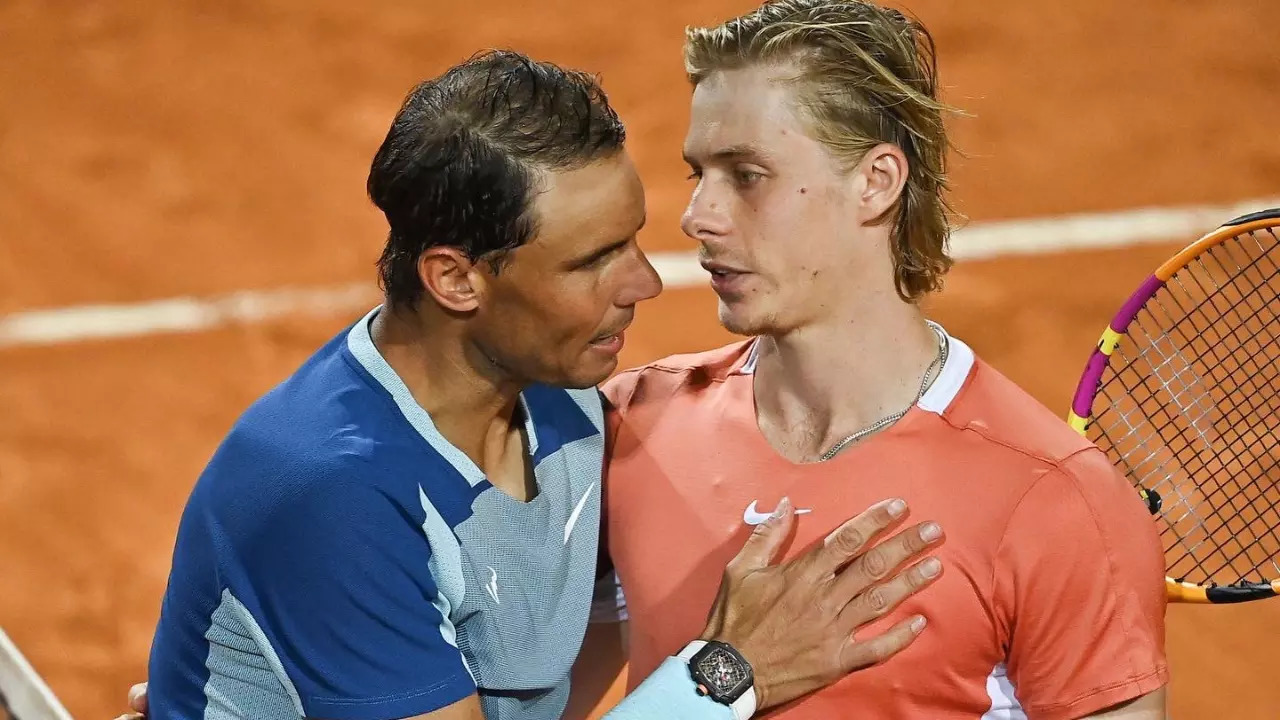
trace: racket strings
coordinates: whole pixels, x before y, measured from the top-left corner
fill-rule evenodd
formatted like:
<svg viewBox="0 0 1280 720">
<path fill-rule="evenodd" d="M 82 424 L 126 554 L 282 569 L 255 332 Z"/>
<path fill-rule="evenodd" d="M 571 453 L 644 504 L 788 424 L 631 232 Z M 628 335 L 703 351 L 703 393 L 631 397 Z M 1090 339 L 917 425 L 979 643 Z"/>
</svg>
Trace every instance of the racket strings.
<svg viewBox="0 0 1280 720">
<path fill-rule="evenodd" d="M 1245 348 L 1260 353 L 1268 362 L 1262 366 L 1272 368 L 1272 379 L 1280 374 L 1280 343 L 1270 328 L 1277 328 L 1275 304 L 1260 301 L 1254 312 L 1254 317 L 1265 313 L 1270 316 L 1261 325 L 1261 333 L 1269 340 L 1260 347 Z M 1270 460 L 1259 476 L 1271 480 L 1269 490 L 1275 493 L 1280 475 L 1280 454 L 1275 451 L 1280 445 L 1280 435 L 1273 427 L 1270 433 L 1260 433 L 1255 441 L 1248 446 L 1253 458 L 1262 455 L 1254 450 L 1260 444 Z M 1249 499 L 1249 508 L 1259 513 L 1260 518 L 1267 518 L 1267 509 L 1274 520 L 1262 526 L 1269 530 L 1269 535 L 1259 539 L 1263 549 L 1272 559 L 1272 565 L 1280 574 L 1280 568 L 1273 559 L 1280 555 L 1280 533 L 1276 533 L 1280 525 L 1280 513 L 1273 498 L 1270 508 L 1260 511 L 1255 503 L 1259 500 L 1266 501 L 1260 489 L 1255 497 Z M 1267 417 L 1280 417 L 1280 392 L 1275 392 L 1275 382 L 1270 382 L 1272 392 L 1259 392 L 1256 397 L 1265 398 Z M 1267 253 L 1258 238 L 1250 235 L 1256 246 L 1261 252 L 1258 261 L 1259 268 L 1265 264 L 1271 273 L 1271 278 L 1280 277 L 1280 269 Z M 1273 231 L 1267 230 L 1271 242 L 1280 244 Z M 1246 298 L 1247 303 L 1253 298 Z"/>
<path fill-rule="evenodd" d="M 1258 302 L 1254 294 L 1239 298 L 1241 304 L 1232 306 L 1229 313 L 1237 325 L 1234 333 L 1235 339 L 1249 351 L 1248 362 L 1244 363 L 1245 369 L 1254 373 L 1254 378 L 1261 372 L 1266 379 L 1265 367 L 1272 366 L 1268 363 L 1259 363 L 1253 353 L 1266 347 L 1267 345 L 1250 347 L 1247 338 L 1242 335 L 1240 328 L 1249 326 L 1251 320 L 1257 320 L 1260 316 L 1267 315 L 1265 303 Z M 1239 447 L 1244 444 L 1239 454 L 1260 458 L 1269 453 L 1269 445 L 1274 444 L 1274 440 L 1268 444 L 1266 437 L 1256 438 L 1257 442 L 1249 442 L 1243 429 L 1233 437 L 1228 437 L 1227 441 Z M 1254 400 L 1276 397 L 1271 393 L 1257 393 L 1262 388 L 1246 382 L 1242 389 L 1245 394 L 1250 400 L 1246 408 L 1250 413 L 1257 414 L 1264 412 L 1270 415 L 1274 414 L 1270 407 L 1260 409 Z M 1247 486 L 1238 490 L 1249 503 L 1249 508 L 1258 516 L 1265 516 L 1266 509 L 1257 507 L 1258 498 L 1256 494 L 1250 498 Z M 1255 278 L 1248 278 L 1249 271 L 1261 269 L 1263 264 L 1274 270 L 1274 264 L 1264 257 L 1259 259 L 1256 266 L 1244 268 L 1244 276 L 1257 283 Z M 1263 470 L 1260 476 L 1267 477 L 1268 465 L 1274 466 L 1275 462 L 1268 463 L 1264 460 L 1262 464 Z M 1219 270 L 1227 270 L 1216 257 L 1211 259 Z M 1253 311 L 1247 315 L 1243 314 L 1246 307 Z M 1235 503 L 1238 498 L 1231 498 L 1233 506 L 1239 507 Z M 1215 296 L 1214 303 L 1220 305 L 1220 301 Z M 1267 539 L 1265 534 L 1259 541 Z M 1258 452 L 1261 444 L 1263 452 Z"/>
<path fill-rule="evenodd" d="M 1182 441 L 1186 442 L 1185 425 L 1180 429 L 1175 426 L 1175 419 L 1165 412 L 1165 421 L 1161 426 L 1155 427 L 1137 443 L 1137 446 L 1150 448 L 1148 455 L 1138 460 L 1136 464 L 1142 466 L 1155 459 L 1159 452 L 1166 447 L 1164 441 L 1152 445 L 1151 440 L 1161 439 L 1171 426 L 1177 431 Z M 1148 343 L 1141 357 L 1150 364 L 1150 358 L 1146 356 L 1154 349 L 1162 358 L 1161 362 L 1151 365 L 1154 372 L 1149 375 L 1138 375 L 1148 393 L 1154 397 L 1158 393 L 1145 381 L 1149 376 L 1162 377 L 1164 369 L 1171 365 L 1175 359 L 1180 357 L 1176 352 L 1170 353 L 1165 352 L 1158 339 Z M 1174 404 L 1182 409 L 1184 418 L 1190 415 L 1188 405 L 1181 400 L 1187 392 L 1193 392 L 1199 387 L 1203 387 L 1203 379 L 1196 376 L 1197 383 L 1186 382 L 1180 370 L 1174 377 L 1182 379 L 1182 388 L 1176 391 L 1173 388 L 1174 382 L 1166 379 L 1161 386 L 1171 394 Z M 1205 414 L 1214 407 L 1207 393 L 1200 393 L 1193 406 L 1202 411 L 1200 415 L 1189 417 L 1190 424 L 1205 443 L 1209 444 L 1205 431 L 1199 422 Z M 1123 418 L 1127 426 L 1136 430 L 1135 424 L 1131 419 L 1131 413 L 1123 413 Z M 1174 315 L 1161 304 L 1158 296 L 1154 299 L 1170 318 Z M 1136 391 L 1132 385 L 1126 385 L 1125 389 L 1130 395 Z M 1150 480 L 1150 476 L 1136 471 L 1133 474 Z M 1121 354 L 1130 365 L 1132 363 L 1121 349 Z M 1184 341 L 1190 341 L 1184 334 L 1179 333 Z M 1224 358 L 1218 357 L 1219 362 Z"/>
<path fill-rule="evenodd" d="M 1250 270 L 1258 270 L 1265 265 L 1275 271 L 1275 264 L 1261 254 L 1255 261 L 1242 267 L 1237 264 L 1232 275 L 1233 284 L 1215 285 L 1215 292 L 1207 298 L 1211 304 L 1235 323 L 1230 336 L 1219 341 L 1234 340 L 1236 345 L 1248 351 L 1241 366 L 1248 374 L 1239 395 L 1249 399 L 1241 416 L 1270 417 L 1275 414 L 1270 407 L 1259 407 L 1255 400 L 1273 398 L 1275 394 L 1259 392 L 1264 384 L 1268 386 L 1274 384 L 1266 376 L 1266 368 L 1274 365 L 1258 363 L 1254 351 L 1266 348 L 1269 344 L 1249 346 L 1250 336 L 1244 333 L 1250 325 L 1274 343 L 1274 338 L 1265 331 L 1266 324 L 1250 323 L 1265 314 L 1271 314 L 1270 320 L 1274 320 L 1274 314 L 1265 313 L 1267 303 L 1258 301 L 1258 292 L 1233 293 L 1234 297 L 1225 298 L 1225 291 L 1235 288 L 1241 277 L 1249 281 L 1255 291 L 1267 287 L 1269 280 L 1265 275 L 1250 278 Z M 1226 495 L 1226 502 L 1236 514 L 1245 514 L 1246 509 L 1254 512 L 1254 523 L 1235 528 L 1228 525 L 1227 529 L 1234 532 L 1220 550 L 1225 553 L 1228 545 L 1236 545 L 1238 551 L 1225 557 L 1226 564 L 1235 564 L 1246 553 L 1247 549 L 1257 546 L 1263 549 L 1262 559 L 1273 557 L 1275 553 L 1267 551 L 1266 540 L 1274 535 L 1275 523 L 1268 523 L 1264 519 L 1271 508 L 1258 506 L 1258 500 L 1266 501 L 1258 491 L 1251 497 L 1248 490 L 1257 486 L 1238 482 L 1228 482 L 1222 489 Z M 1270 455 L 1270 450 L 1275 441 L 1268 443 L 1265 435 L 1254 438 L 1256 442 L 1250 442 L 1245 435 L 1250 426 L 1231 421 L 1228 426 L 1238 430 L 1233 437 L 1229 432 L 1223 436 L 1227 444 L 1236 449 L 1238 455 L 1251 457 L 1257 460 Z M 1204 467 L 1205 470 L 1232 478 L 1234 467 Z M 1272 461 L 1268 464 L 1264 459 L 1260 476 L 1265 478 L 1276 463 Z M 1216 255 L 1210 258 L 1221 274 L 1229 272 Z M 1214 352 L 1219 368 L 1225 366 L 1224 358 L 1218 353 Z M 1203 274 L 1209 270 L 1202 261 L 1198 263 Z M 1247 546 L 1239 542 L 1241 534 L 1250 542 Z M 1253 311 L 1247 316 L 1241 313 L 1242 306 Z M 1256 384 L 1252 382 L 1260 376 L 1267 382 Z M 1238 503 L 1242 496 L 1247 505 L 1242 508 Z M 1200 289 L 1204 289 L 1196 276 L 1192 275 Z M 1224 509 L 1217 504 L 1211 503 L 1220 512 Z M 1211 525 L 1205 524 L 1212 533 L 1216 528 Z M 1250 529 L 1268 531 L 1255 534 Z M 1260 443 L 1264 452 L 1257 451 Z M 1271 374 L 1280 374 L 1279 369 Z M 1254 237 L 1256 247 L 1260 245 Z M 1256 527 L 1261 522 L 1262 528 Z M 1211 573 L 1216 568 L 1209 568 Z"/>
<path fill-rule="evenodd" d="M 1194 516 L 1190 534 L 1179 533 L 1186 555 L 1199 555 L 1207 538 L 1212 538 L 1221 545 L 1217 550 L 1227 554 L 1221 565 L 1235 564 L 1248 547 L 1252 547 L 1266 538 L 1266 533 L 1252 533 L 1247 525 L 1235 528 L 1223 539 L 1221 522 L 1213 522 L 1216 517 L 1245 515 L 1266 523 L 1265 516 L 1269 509 L 1257 491 L 1249 492 L 1255 486 L 1238 482 L 1227 481 L 1220 484 L 1217 492 L 1208 495 L 1198 504 L 1183 504 L 1189 511 L 1174 518 L 1174 528 L 1186 524 L 1188 516 Z M 1179 452 L 1182 457 L 1191 459 L 1181 469 L 1186 474 L 1182 477 L 1229 473 L 1226 477 L 1230 478 L 1239 468 L 1226 467 L 1211 453 L 1202 453 L 1208 443 L 1201 443 L 1201 453 Z M 1251 444 L 1242 432 L 1227 432 L 1222 440 L 1225 445 L 1234 445 L 1238 454 L 1253 457 L 1255 461 L 1266 456 L 1268 449 L 1265 439 L 1255 438 Z M 1223 567 L 1203 567 L 1207 573 L 1219 572 Z M 1263 459 L 1263 477 L 1269 471 Z M 1204 429 L 1199 429 L 1196 435 L 1204 438 Z M 1202 512 L 1216 513 L 1206 519 Z M 1258 412 L 1251 404 L 1246 411 Z M 1185 493 L 1179 490 L 1179 494 L 1189 503 Z M 1184 427 L 1183 438 L 1185 444 L 1186 436 Z"/>
<path fill-rule="evenodd" d="M 1144 437 L 1140 446 L 1151 448 L 1147 455 L 1138 462 L 1139 466 L 1152 462 L 1169 470 L 1164 476 L 1153 483 L 1153 474 L 1136 472 L 1134 476 L 1145 476 L 1144 485 L 1167 493 L 1171 487 L 1183 502 L 1167 507 L 1166 514 L 1180 506 L 1185 512 L 1174 519 L 1169 529 L 1178 537 L 1179 544 L 1184 550 L 1182 556 L 1174 558 L 1176 564 L 1183 564 L 1198 552 L 1203 544 L 1203 540 L 1196 540 L 1194 536 L 1199 529 L 1201 536 L 1211 536 L 1217 533 L 1220 527 L 1213 520 L 1230 513 L 1227 505 L 1235 506 L 1234 499 L 1217 494 L 1209 496 L 1205 502 L 1214 513 L 1207 518 L 1201 514 L 1201 504 L 1192 502 L 1183 489 L 1185 483 L 1178 483 L 1173 475 L 1181 469 L 1184 478 L 1200 475 L 1205 461 L 1201 452 L 1190 455 L 1190 461 L 1179 466 L 1171 461 L 1179 455 L 1186 457 L 1188 453 L 1175 451 L 1170 458 L 1159 458 L 1159 451 L 1173 446 L 1177 451 L 1190 444 L 1186 436 L 1185 426 L 1179 429 L 1173 421 L 1168 421 Z M 1235 545 L 1238 551 L 1227 558 L 1237 558 L 1249 545 L 1241 544 L 1237 536 L 1231 536 L 1220 550 L 1226 553 L 1228 545 Z M 1191 532 L 1185 534 L 1178 529 L 1186 523 L 1189 516 L 1194 521 L 1190 526 Z M 1171 439 L 1153 444 L 1150 441 L 1161 436 Z M 1206 572 L 1212 573 L 1223 568 L 1205 568 Z M 1255 543 L 1260 539 L 1249 537 L 1250 544 Z M 1169 435 L 1170 427 L 1176 435 Z M 1201 430 L 1198 435 L 1203 438 L 1204 434 Z"/>
<path fill-rule="evenodd" d="M 1136 483 L 1156 490 L 1165 498 L 1163 535 L 1171 574 L 1198 583 L 1230 584 L 1239 581 L 1280 577 L 1280 440 L 1275 420 L 1280 414 L 1280 341 L 1277 337 L 1280 296 L 1280 240 L 1271 229 L 1230 239 L 1185 266 L 1139 311 L 1127 334 L 1136 354 L 1120 346 L 1097 395 L 1106 402 L 1094 418 L 1099 443 Z"/>
<path fill-rule="evenodd" d="M 1176 295 L 1172 295 L 1172 300 L 1179 305 L 1179 313 L 1169 312 L 1158 295 L 1153 298 L 1156 304 L 1143 309 L 1154 316 L 1154 309 L 1159 308 L 1164 312 L 1168 322 L 1163 322 L 1158 318 L 1154 318 L 1157 326 L 1166 325 L 1172 326 L 1184 344 L 1194 347 L 1195 341 L 1212 332 L 1212 325 L 1200 325 L 1195 322 L 1197 316 L 1189 311 Z M 1161 339 L 1169 340 L 1158 335 L 1153 340 L 1148 336 L 1142 359 L 1150 361 L 1146 355 L 1153 350 L 1160 352 L 1163 362 L 1151 364 L 1151 368 L 1158 378 L 1162 376 L 1162 371 L 1181 357 L 1176 351 L 1169 353 L 1163 352 L 1160 343 Z M 1172 319 L 1179 316 L 1193 325 L 1194 333 L 1188 336 L 1177 322 Z M 1218 340 L 1200 352 L 1217 354 L 1216 349 L 1222 343 Z M 1213 406 L 1205 404 L 1209 397 L 1202 393 L 1197 404 L 1203 408 Z M 1181 403 L 1183 392 L 1176 392 L 1173 400 L 1186 409 L 1185 403 Z M 1183 381 L 1184 390 L 1192 390 L 1196 388 L 1196 384 Z M 1174 383 L 1165 379 L 1164 386 L 1171 388 Z M 1221 362 L 1224 358 L 1219 354 L 1216 359 Z M 1204 292 L 1202 287 L 1202 292 L 1206 297 L 1210 293 Z M 1177 277 L 1174 281 L 1181 285 Z M 1184 360 L 1183 365 L 1188 365 Z"/>
<path fill-rule="evenodd" d="M 1174 481 L 1174 474 L 1179 468 L 1171 460 L 1179 454 L 1176 450 L 1171 453 L 1170 448 L 1176 441 L 1186 445 L 1186 437 L 1177 425 L 1176 417 L 1168 413 L 1166 405 L 1148 402 L 1155 407 L 1147 409 L 1135 403 L 1130 411 L 1120 413 L 1126 433 L 1111 443 L 1118 448 L 1132 447 L 1133 451 L 1121 453 L 1121 463 L 1126 465 L 1130 476 L 1141 479 L 1141 484 L 1167 493 L 1170 488 L 1178 495 L 1182 506 L 1191 514 L 1196 514 L 1196 504 L 1182 492 L 1182 485 Z M 1159 397 L 1159 391 L 1148 383 L 1149 374 L 1133 373 L 1141 387 L 1120 380 L 1125 393 L 1112 401 L 1110 407 L 1120 407 L 1122 402 L 1144 393 L 1151 399 Z M 1133 436 L 1141 434 L 1142 425 L 1149 426 L 1149 431 L 1134 441 Z M 1157 479 L 1154 474 L 1161 469 L 1168 470 L 1162 478 Z M 1133 414 L 1141 414 L 1145 422 L 1134 422 Z M 1135 459 L 1138 449 L 1145 449 L 1148 454 Z M 1126 368 L 1134 362 L 1122 354 Z M 1203 526 L 1205 519 L 1197 516 L 1196 520 Z M 1170 437 L 1170 429 L 1178 435 Z M 1110 396 L 1105 387 L 1103 396 Z M 1185 520 L 1185 515 L 1178 520 Z"/>
</svg>

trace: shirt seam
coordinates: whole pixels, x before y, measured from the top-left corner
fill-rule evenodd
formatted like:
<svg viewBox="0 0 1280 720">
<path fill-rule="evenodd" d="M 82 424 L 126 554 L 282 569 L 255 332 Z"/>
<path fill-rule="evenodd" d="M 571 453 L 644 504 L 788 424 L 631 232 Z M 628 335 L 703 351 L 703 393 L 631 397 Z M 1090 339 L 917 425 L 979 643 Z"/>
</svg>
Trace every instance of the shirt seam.
<svg viewBox="0 0 1280 720">
<path fill-rule="evenodd" d="M 315 695 L 309 695 L 308 699 L 314 703 L 341 706 L 357 706 L 372 705 L 409 700 L 430 696 L 448 688 L 460 681 L 464 681 L 464 676 L 459 673 L 454 673 L 422 689 L 408 691 L 370 698 L 334 698 Z M 470 685 L 470 677 L 465 677 L 466 682 Z"/>
<path fill-rule="evenodd" d="M 970 423 L 961 425 L 954 422 L 945 415 L 941 415 L 944 421 L 949 427 L 962 432 L 972 432 L 986 441 L 1017 453 L 1022 456 L 1045 464 L 1051 469 L 1058 468 L 1067 463 L 1073 458 L 1081 453 L 1096 449 L 1091 444 L 1076 449 L 1057 459 L 1048 456 L 1005 441 L 993 436 L 984 430 Z"/>
<path fill-rule="evenodd" d="M 680 367 L 657 364 L 650 364 L 638 368 L 634 368 L 618 374 L 620 375 L 633 374 L 642 375 L 645 371 L 654 370 L 674 375 L 687 374 L 696 369 L 692 367 Z M 710 379 L 716 382 L 723 382 L 727 380 L 729 376 L 711 376 Z"/>
<path fill-rule="evenodd" d="M 1167 665 L 1161 664 L 1150 671 L 1139 675 L 1132 675 L 1122 680 L 1099 687 L 1068 701 L 1052 703 L 1044 703 L 1026 706 L 1027 710 L 1037 713 L 1042 712 L 1048 713 L 1068 709 L 1097 697 L 1123 688 L 1135 686 L 1141 687 L 1145 682 L 1154 678 L 1166 683 L 1168 671 Z"/>
</svg>

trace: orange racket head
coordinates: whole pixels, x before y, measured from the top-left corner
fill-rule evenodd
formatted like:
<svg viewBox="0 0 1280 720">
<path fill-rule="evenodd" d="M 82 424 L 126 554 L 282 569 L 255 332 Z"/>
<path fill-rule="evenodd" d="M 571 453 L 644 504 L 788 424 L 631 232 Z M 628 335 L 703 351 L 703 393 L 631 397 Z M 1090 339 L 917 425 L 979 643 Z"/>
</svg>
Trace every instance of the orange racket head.
<svg viewBox="0 0 1280 720">
<path fill-rule="evenodd" d="M 1237 217 L 1191 244 L 1165 262 L 1129 297 L 1104 331 L 1079 381 L 1067 422 L 1103 449 L 1135 486 L 1158 522 L 1166 555 L 1168 598 L 1173 602 L 1243 603 L 1280 594 L 1280 208 Z"/>
</svg>

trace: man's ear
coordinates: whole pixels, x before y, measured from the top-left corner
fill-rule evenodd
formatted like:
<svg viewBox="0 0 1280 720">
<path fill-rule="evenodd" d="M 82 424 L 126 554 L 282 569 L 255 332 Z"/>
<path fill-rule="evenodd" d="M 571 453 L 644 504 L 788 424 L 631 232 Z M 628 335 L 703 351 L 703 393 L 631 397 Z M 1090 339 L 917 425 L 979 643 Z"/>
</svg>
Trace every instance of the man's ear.
<svg viewBox="0 0 1280 720">
<path fill-rule="evenodd" d="M 900 148 L 890 143 L 881 143 L 871 148 L 861 160 L 856 171 L 859 177 L 859 198 L 864 222 L 871 222 L 885 217 L 888 212 L 896 206 L 904 191 L 909 169 L 907 158 Z"/>
<path fill-rule="evenodd" d="M 451 247 L 434 247 L 426 250 L 419 256 L 417 266 L 418 276 L 428 294 L 442 307 L 450 311 L 463 313 L 472 311 L 478 308 L 480 293 L 484 289 L 476 285 L 481 281 L 474 263 L 459 249 Z"/>
</svg>

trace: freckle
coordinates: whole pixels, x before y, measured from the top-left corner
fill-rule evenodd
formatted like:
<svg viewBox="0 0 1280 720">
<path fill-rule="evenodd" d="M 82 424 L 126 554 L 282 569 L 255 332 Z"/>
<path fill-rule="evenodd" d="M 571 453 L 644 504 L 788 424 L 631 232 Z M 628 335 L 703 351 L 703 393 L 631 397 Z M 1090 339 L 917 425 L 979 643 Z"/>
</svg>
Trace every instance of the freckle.
<svg viewBox="0 0 1280 720">
<path fill-rule="evenodd" d="M 799 190 L 800 195 L 801 194 L 807 194 L 807 188 L 803 187 L 802 186 Z"/>
</svg>

